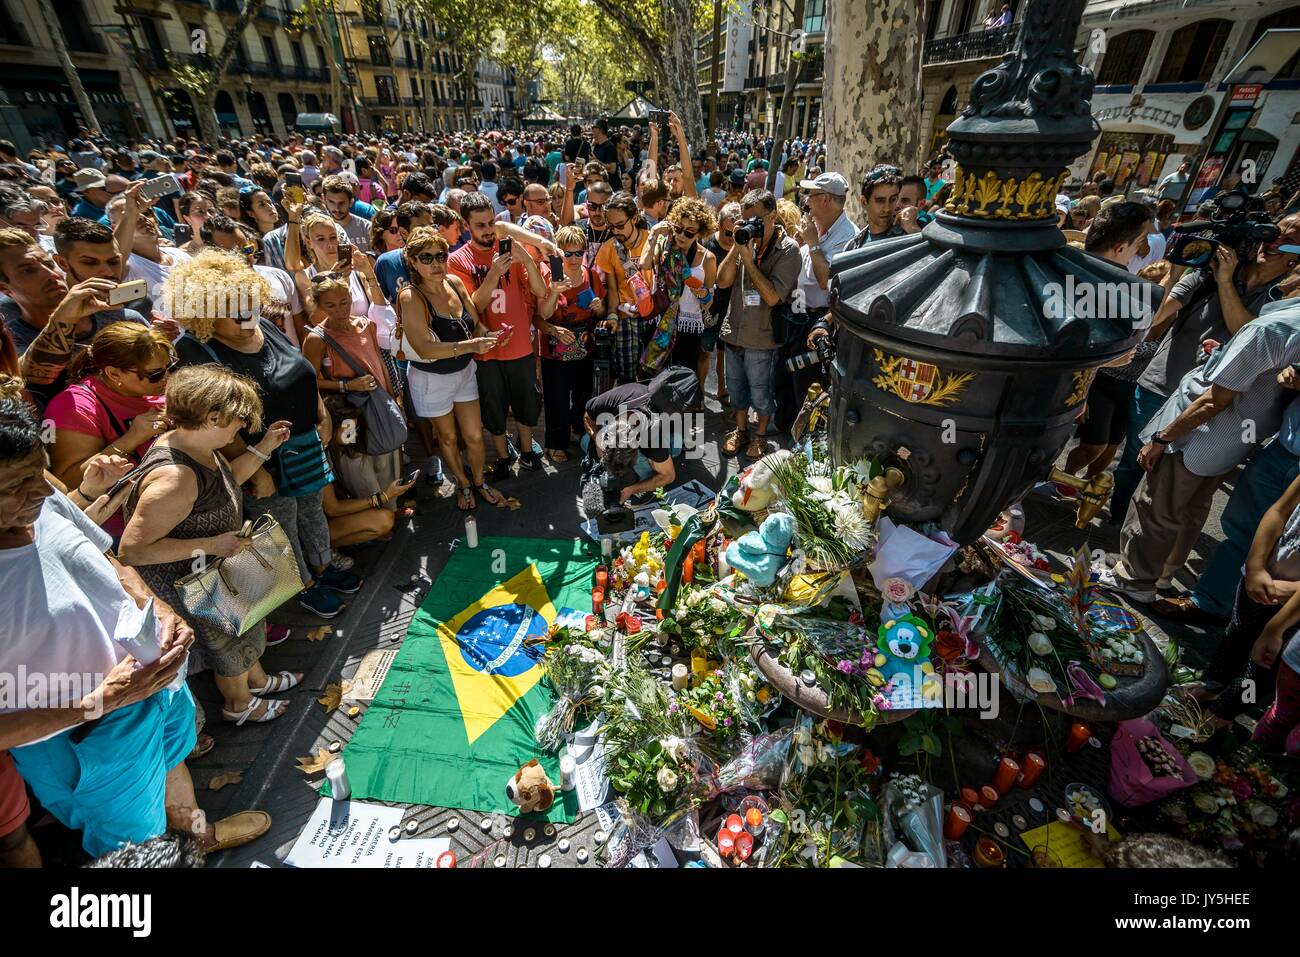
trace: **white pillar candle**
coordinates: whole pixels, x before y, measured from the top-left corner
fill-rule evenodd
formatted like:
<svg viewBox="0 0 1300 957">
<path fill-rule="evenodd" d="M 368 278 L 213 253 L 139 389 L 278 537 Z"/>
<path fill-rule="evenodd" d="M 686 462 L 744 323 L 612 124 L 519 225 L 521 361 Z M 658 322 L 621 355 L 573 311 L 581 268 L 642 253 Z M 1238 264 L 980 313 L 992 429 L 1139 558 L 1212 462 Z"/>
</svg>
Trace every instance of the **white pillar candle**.
<svg viewBox="0 0 1300 957">
<path fill-rule="evenodd" d="M 672 666 L 671 679 L 672 688 L 675 690 L 685 690 L 687 685 L 688 673 L 688 669 L 685 664 L 679 663 Z"/>
<path fill-rule="evenodd" d="M 602 551 L 602 555 L 605 559 L 609 559 L 612 555 L 612 538 L 608 536 L 602 536 L 601 543 Z"/>
<path fill-rule="evenodd" d="M 478 536 L 476 520 L 473 516 L 467 516 L 465 520 L 465 527 L 467 544 L 469 548 L 476 548 L 478 545 Z"/>
<path fill-rule="evenodd" d="M 559 764 L 561 780 L 561 790 L 567 792 L 573 790 L 576 785 L 576 760 L 568 754 L 561 756 Z"/>
<path fill-rule="evenodd" d="M 330 783 L 332 798 L 336 800 L 347 800 L 350 796 L 350 787 L 346 772 L 344 761 L 341 757 L 333 760 L 326 766 L 326 777 Z"/>
</svg>

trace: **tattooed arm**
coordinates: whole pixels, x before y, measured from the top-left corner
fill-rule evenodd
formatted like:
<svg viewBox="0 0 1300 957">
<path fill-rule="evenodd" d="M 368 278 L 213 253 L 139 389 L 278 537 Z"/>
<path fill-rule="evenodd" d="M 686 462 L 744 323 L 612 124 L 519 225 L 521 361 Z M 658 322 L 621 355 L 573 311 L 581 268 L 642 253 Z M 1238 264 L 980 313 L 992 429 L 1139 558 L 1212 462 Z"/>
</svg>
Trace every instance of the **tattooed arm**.
<svg viewBox="0 0 1300 957">
<path fill-rule="evenodd" d="M 70 361 L 75 350 L 75 330 L 81 320 L 97 312 L 108 309 L 107 296 L 116 284 L 107 279 L 89 279 L 72 287 L 51 314 L 46 325 L 21 357 L 20 364 L 23 377 L 29 385 L 48 385 L 54 383 Z"/>
</svg>

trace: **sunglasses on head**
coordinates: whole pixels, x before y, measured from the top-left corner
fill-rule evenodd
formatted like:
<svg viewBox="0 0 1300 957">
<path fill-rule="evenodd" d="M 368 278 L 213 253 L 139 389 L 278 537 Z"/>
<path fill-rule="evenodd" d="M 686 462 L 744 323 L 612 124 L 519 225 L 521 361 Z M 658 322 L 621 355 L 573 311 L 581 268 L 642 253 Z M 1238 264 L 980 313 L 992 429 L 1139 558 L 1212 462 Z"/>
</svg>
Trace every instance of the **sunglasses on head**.
<svg viewBox="0 0 1300 957">
<path fill-rule="evenodd" d="M 431 265 L 435 263 L 446 263 L 448 259 L 448 253 L 444 251 L 435 253 L 423 253 L 419 254 L 415 257 L 418 262 L 425 265 Z"/>
<path fill-rule="evenodd" d="M 173 355 L 167 365 L 162 368 L 146 372 L 141 370 L 137 370 L 138 377 L 151 384 L 157 384 L 173 371 L 179 364 L 178 359 Z"/>
</svg>

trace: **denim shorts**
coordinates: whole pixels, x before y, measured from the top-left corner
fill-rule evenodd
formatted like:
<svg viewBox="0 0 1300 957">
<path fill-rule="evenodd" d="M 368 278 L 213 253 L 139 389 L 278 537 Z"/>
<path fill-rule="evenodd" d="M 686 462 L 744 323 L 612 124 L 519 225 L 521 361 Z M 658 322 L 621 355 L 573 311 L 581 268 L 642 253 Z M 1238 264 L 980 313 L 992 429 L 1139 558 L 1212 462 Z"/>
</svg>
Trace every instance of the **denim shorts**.
<svg viewBox="0 0 1300 957">
<path fill-rule="evenodd" d="M 739 348 L 727 345 L 726 372 L 726 384 L 732 410 L 736 412 L 744 412 L 751 408 L 760 416 L 772 416 L 776 410 L 773 382 L 779 350 Z"/>
</svg>

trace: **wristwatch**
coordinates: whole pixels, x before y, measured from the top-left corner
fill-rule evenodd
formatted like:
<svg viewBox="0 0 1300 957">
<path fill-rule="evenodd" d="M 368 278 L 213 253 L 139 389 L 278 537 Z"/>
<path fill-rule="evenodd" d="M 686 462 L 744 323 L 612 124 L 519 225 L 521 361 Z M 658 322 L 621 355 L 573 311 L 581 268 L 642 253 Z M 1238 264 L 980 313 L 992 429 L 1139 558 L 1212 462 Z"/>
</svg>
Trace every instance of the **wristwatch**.
<svg viewBox="0 0 1300 957">
<path fill-rule="evenodd" d="M 1152 442 L 1162 446 L 1167 446 L 1173 441 L 1163 438 L 1158 431 L 1152 437 Z"/>
</svg>

